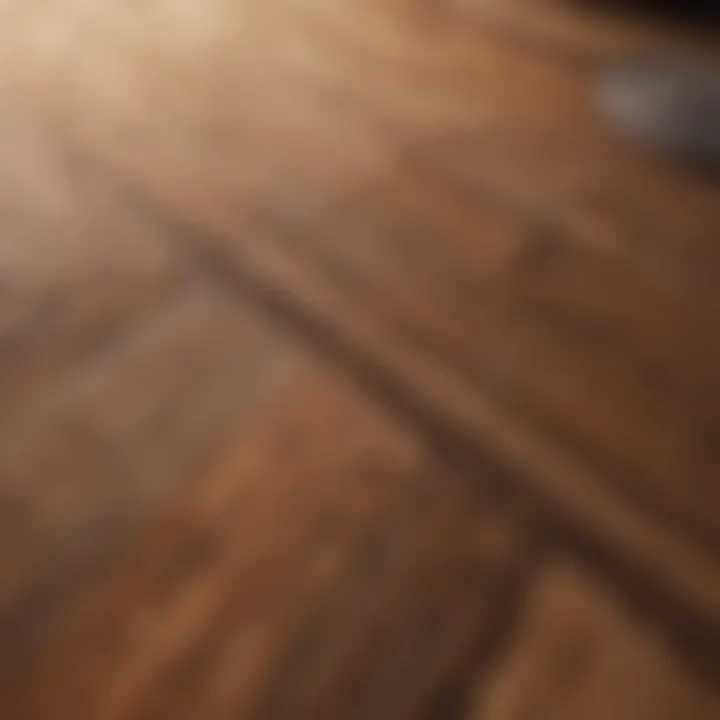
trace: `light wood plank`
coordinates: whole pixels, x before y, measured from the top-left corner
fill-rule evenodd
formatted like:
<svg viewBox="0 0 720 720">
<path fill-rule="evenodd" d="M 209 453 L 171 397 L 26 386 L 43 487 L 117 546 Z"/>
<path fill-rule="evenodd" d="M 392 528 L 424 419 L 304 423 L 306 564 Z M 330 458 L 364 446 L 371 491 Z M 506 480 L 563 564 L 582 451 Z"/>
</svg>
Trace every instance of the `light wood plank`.
<svg viewBox="0 0 720 720">
<path fill-rule="evenodd" d="M 679 720 L 685 718 L 711 720 L 720 714 L 720 696 L 715 688 L 702 684 L 649 633 L 600 588 L 575 568 L 558 565 L 546 570 L 528 595 L 514 644 L 503 661 L 478 692 L 478 699 L 467 720 L 527 720 L 550 717 L 562 720 Z"/>
<path fill-rule="evenodd" d="M 55 619 L 67 602 L 80 593 L 109 558 L 127 543 L 135 528 L 181 486 L 233 424 L 250 412 L 257 398 L 272 390 L 274 380 L 292 369 L 292 348 L 255 316 L 200 281 L 187 294 L 150 311 L 117 349 L 79 368 L 73 379 L 60 383 L 1 436 L 0 449 L 0 674 L 9 670 Z"/>
<path fill-rule="evenodd" d="M 192 269 L 169 242 L 166 229 L 121 197 L 107 175 L 85 161 L 61 135 L 52 131 L 15 96 L 0 96 L 0 152 L 4 158 L 0 175 L 0 342 L 0 433 L 5 434 L 26 414 L 67 379 L 77 378 L 84 366 L 109 353 L 157 306 L 169 303 L 180 293 Z"/>
</svg>

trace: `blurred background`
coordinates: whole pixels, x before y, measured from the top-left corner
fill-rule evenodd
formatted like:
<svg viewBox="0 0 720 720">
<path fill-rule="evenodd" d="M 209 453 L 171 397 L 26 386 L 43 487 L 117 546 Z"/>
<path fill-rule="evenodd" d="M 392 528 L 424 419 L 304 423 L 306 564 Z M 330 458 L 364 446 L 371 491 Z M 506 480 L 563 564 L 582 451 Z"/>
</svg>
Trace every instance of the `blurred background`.
<svg viewBox="0 0 720 720">
<path fill-rule="evenodd" d="M 689 3 L 560 0 L 8 0 L 0 6 L 0 712 L 1 720 L 301 720 L 717 720 L 720 716 L 720 371 L 720 60 L 715 9 Z"/>
</svg>

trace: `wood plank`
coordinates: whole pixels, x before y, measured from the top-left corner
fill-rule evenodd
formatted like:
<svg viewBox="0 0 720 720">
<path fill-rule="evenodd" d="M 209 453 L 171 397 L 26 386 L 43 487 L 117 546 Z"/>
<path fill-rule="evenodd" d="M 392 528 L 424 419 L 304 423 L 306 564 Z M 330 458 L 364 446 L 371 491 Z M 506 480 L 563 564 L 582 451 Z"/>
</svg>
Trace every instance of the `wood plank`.
<svg viewBox="0 0 720 720">
<path fill-rule="evenodd" d="M 559 565 L 547 568 L 528 595 L 513 645 L 495 671 L 482 684 L 468 720 L 527 720 L 550 717 L 560 720 L 648 720 L 693 718 L 699 720 L 711 720 L 720 714 L 720 695 L 717 687 L 703 685 L 649 633 L 644 631 L 638 619 L 631 616 L 591 580 L 575 567 Z"/>
<path fill-rule="evenodd" d="M 7 84 L 110 168 L 126 175 L 129 187 L 154 197 L 159 209 L 193 229 L 191 241 L 215 252 L 218 264 L 235 264 L 237 281 L 258 281 L 287 295 L 287 313 L 304 313 L 370 362 L 482 452 L 501 458 L 523 487 L 546 498 L 555 513 L 657 576 L 717 627 L 720 590 L 715 559 L 720 530 L 712 509 L 720 460 L 716 451 L 719 343 L 707 329 L 717 324 L 716 286 L 720 275 L 718 189 L 675 173 L 629 148 L 602 126 L 586 96 L 586 76 L 518 52 L 448 15 L 437 14 L 414 2 L 333 4 L 324 0 L 298 0 L 195 6 L 156 2 L 132 9 L 67 0 L 38 29 L 24 24 L 23 42 L 9 40 L 4 52 L 27 69 Z"/>
<path fill-rule="evenodd" d="M 61 383 L 20 417 L 0 441 L 0 674 L 10 670 L 29 646 L 43 634 L 68 601 L 80 593 L 101 566 L 129 540 L 135 527 L 157 509 L 188 477 L 196 465 L 222 440 L 224 431 L 237 423 L 292 365 L 292 348 L 254 315 L 201 280 L 172 302 L 149 311 L 118 348 L 80 367 L 74 377 Z"/>
<path fill-rule="evenodd" d="M 217 441 L 227 422 L 236 423 L 292 355 L 290 346 L 245 308 L 210 287 L 208 277 L 171 241 L 169 228 L 120 193 L 114 179 L 77 152 L 64 134 L 50 127 L 21 93 L 0 94 L 0 145 L 4 161 L 0 178 L 0 448 L 0 676 L 9 670 L 43 633 L 70 599 L 81 592 L 100 566 L 128 540 L 133 528 L 182 483 L 191 466 Z"/>
<path fill-rule="evenodd" d="M 215 462 L 200 466 L 188 486 L 147 529 L 94 591 L 76 603 L 65 624 L 0 694 L 4 713 L 15 720 L 78 718 L 125 720 L 176 718 L 376 717 L 415 718 L 462 689 L 480 661 L 495 649 L 529 563 L 531 537 L 460 472 L 443 465 L 419 439 L 325 367 L 310 363 L 304 372 L 292 378 L 219 448 Z"/>
<path fill-rule="evenodd" d="M 153 172 L 174 181 L 174 193 L 201 194 L 198 177 L 209 185 L 196 201 L 220 192 L 222 200 L 274 196 L 273 200 L 322 199 L 395 168 L 409 150 L 431 158 L 430 167 L 437 176 L 469 185 L 496 202 L 501 199 L 536 224 L 550 224 L 570 243 L 588 244 L 596 251 L 664 270 L 665 282 L 715 283 L 718 263 L 717 244 L 712 241 L 717 216 L 715 187 L 667 172 L 630 150 L 604 127 L 586 94 L 586 76 L 550 63 L 538 62 L 482 35 L 450 13 L 425 15 L 416 2 L 369 3 L 339 7 L 324 0 L 275 0 L 263 8 L 241 5 L 232 11 L 209 6 L 200 14 L 154 3 L 126 17 L 96 4 L 67 0 L 33 32 L 32 17 L 14 35 L 24 38 L 19 48 L 11 37 L 3 52 L 26 67 L 20 90 L 50 115 L 60 114 L 66 126 L 109 161 L 117 153 L 134 175 Z M 51 43 L 43 30 L 49 26 L 54 30 Z M 318 160 L 317 146 L 327 150 Z"/>
</svg>

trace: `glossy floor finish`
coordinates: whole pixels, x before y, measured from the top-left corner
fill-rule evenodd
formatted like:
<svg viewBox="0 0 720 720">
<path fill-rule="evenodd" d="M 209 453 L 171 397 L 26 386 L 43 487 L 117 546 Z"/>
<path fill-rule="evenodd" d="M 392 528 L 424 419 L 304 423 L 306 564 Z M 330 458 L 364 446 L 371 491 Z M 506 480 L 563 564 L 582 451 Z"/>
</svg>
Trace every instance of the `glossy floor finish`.
<svg viewBox="0 0 720 720">
<path fill-rule="evenodd" d="M 713 720 L 720 715 L 720 189 L 717 185 L 626 142 L 600 116 L 594 82 L 604 65 L 625 54 L 652 51 L 714 56 L 712 36 L 556 0 L 25 0 L 0 7 L 0 717 L 4 720 L 322 719 L 613 720 Z"/>
</svg>

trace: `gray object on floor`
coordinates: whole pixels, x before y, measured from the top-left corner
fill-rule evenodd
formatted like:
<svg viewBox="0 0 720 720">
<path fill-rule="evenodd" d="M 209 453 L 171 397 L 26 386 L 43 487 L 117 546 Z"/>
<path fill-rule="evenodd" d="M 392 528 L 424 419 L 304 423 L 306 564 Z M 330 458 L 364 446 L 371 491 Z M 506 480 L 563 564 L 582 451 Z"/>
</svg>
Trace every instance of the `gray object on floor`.
<svg viewBox="0 0 720 720">
<path fill-rule="evenodd" d="M 618 127 L 634 138 L 703 170 L 720 176 L 720 66 L 663 58 L 642 58 L 621 62 L 611 67 L 601 81 L 601 102 L 604 110 Z"/>
</svg>

